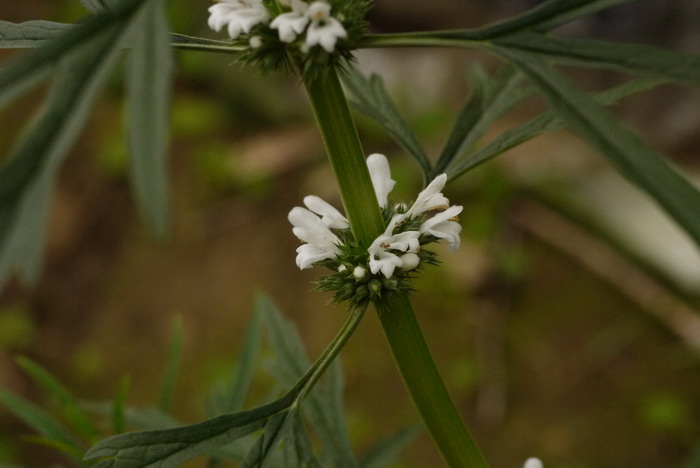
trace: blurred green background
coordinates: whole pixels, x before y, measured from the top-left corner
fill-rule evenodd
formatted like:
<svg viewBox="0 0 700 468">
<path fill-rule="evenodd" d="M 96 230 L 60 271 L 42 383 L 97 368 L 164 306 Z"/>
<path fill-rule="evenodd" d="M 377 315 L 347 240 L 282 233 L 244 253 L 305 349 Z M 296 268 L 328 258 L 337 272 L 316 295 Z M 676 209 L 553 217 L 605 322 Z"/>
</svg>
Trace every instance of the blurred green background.
<svg viewBox="0 0 700 468">
<path fill-rule="evenodd" d="M 441 248 L 442 268 L 428 268 L 416 284 L 415 306 L 446 383 L 493 467 L 520 466 L 528 456 L 540 456 L 548 467 L 700 466 L 700 256 L 696 248 L 647 202 L 607 168 L 599 156 L 564 131 L 534 140 L 457 180 L 445 193 L 454 203 L 463 204 L 463 247 L 455 254 Z M 299 327 L 311 356 L 317 356 L 345 318 L 344 308 L 327 304 L 329 297 L 310 291 L 318 270 L 298 271 L 293 260 L 297 244 L 285 216 L 306 194 L 315 193 L 339 206 L 334 184 L 302 90 L 296 77 L 261 76 L 254 69 L 241 69 L 231 56 L 178 51 L 171 128 L 173 228 L 169 239 L 154 239 L 136 214 L 127 182 L 121 80 L 116 76 L 96 107 L 93 118 L 63 170 L 54 198 L 45 268 L 37 285 L 9 284 L 0 296 L 0 386 L 37 400 L 38 393 L 12 360 L 25 354 L 45 366 L 82 397 L 95 400 L 111 399 L 122 376 L 131 376 L 130 405 L 146 405 L 157 399 L 171 326 L 178 316 L 184 323 L 184 364 L 176 396 L 176 417 L 195 423 L 212 385 L 230 374 L 256 291 L 265 290 Z M 357 54 L 361 68 L 381 72 L 430 154 L 437 154 L 460 104 L 469 96 L 465 70 L 477 59 L 492 68 L 498 63 L 479 54 L 453 51 L 399 50 Z M 419 421 L 392 362 L 377 319 L 371 312 L 342 354 L 346 375 L 347 418 L 351 436 L 359 453 L 384 435 Z M 699 96 L 693 91 L 664 87 L 620 105 L 619 114 L 680 166 L 698 174 Z M 570 32 L 649 42 L 698 52 L 696 30 L 682 26 L 700 15 L 690 0 L 674 2 L 641 1 L 641 6 L 602 15 L 572 27 Z M 526 7 L 529 2 L 439 1 L 425 3 L 378 0 L 370 19 L 375 32 L 474 26 Z M 420 187 L 419 169 L 372 122 L 357 116 L 365 151 L 388 154 L 397 184 L 392 198 L 410 201 Z M 0 465 L 57 466 L 65 462 L 53 452 L 21 440 L 28 430 L 0 408 Z M 86 14 L 76 0 L 0 0 L 0 19 L 18 22 L 36 18 L 72 22 Z M 206 26 L 208 1 L 169 0 L 172 31 L 217 38 Z M 5 152 L 42 98 L 39 92 L 0 114 L 0 146 Z M 440 466 L 442 461 L 425 434 L 408 448 L 398 467 Z M 576 71 L 576 78 L 593 90 L 619 82 L 619 76 Z M 502 130 L 545 108 L 534 100 L 498 125 Z M 17 52 L 2 52 L 3 60 Z"/>
</svg>

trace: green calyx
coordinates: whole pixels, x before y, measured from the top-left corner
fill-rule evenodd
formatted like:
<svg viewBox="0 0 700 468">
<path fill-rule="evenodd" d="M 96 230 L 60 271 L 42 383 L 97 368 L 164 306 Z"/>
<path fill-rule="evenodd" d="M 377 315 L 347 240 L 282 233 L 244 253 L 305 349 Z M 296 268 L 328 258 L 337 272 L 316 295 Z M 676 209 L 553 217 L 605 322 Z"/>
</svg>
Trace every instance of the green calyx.
<svg viewBox="0 0 700 468">
<path fill-rule="evenodd" d="M 232 40 L 234 44 L 241 47 L 242 51 L 238 58 L 239 62 L 257 64 L 263 72 L 280 70 L 297 71 L 305 78 L 313 79 L 319 73 L 329 68 L 335 68 L 352 59 L 352 52 L 367 34 L 367 24 L 364 19 L 371 5 L 369 0 L 346 1 L 342 0 L 334 0 L 314 1 L 300 0 L 295 3 L 310 7 L 316 3 L 324 3 L 330 5 L 330 18 L 308 22 L 300 32 L 286 37 L 282 41 L 279 27 L 270 27 L 279 15 L 297 15 L 300 11 L 294 9 L 294 1 L 262 0 L 271 17 L 269 21 L 255 25 L 249 33 L 241 35 Z M 338 22 L 346 33 L 342 36 L 338 36 L 333 47 L 324 47 L 321 42 L 311 46 L 307 37 L 311 29 L 318 31 L 334 22 Z"/>
<path fill-rule="evenodd" d="M 333 293 L 332 302 L 348 302 L 352 308 L 366 307 L 369 302 L 378 303 L 391 300 L 393 296 L 399 293 L 409 294 L 412 290 L 411 280 L 426 265 L 435 265 L 439 263 L 437 255 L 432 251 L 422 247 L 440 239 L 427 235 L 420 235 L 419 240 L 421 248 L 414 252 L 407 252 L 396 249 L 390 249 L 386 252 L 399 256 L 409 253 L 417 255 L 418 260 L 417 265 L 408 268 L 396 267 L 389 278 L 380 271 L 372 274 L 370 264 L 370 254 L 367 248 L 359 245 L 355 240 L 350 228 L 334 231 L 342 243 L 339 247 L 341 252 L 335 259 L 322 261 L 315 264 L 327 268 L 334 273 L 321 276 L 317 284 L 316 290 Z M 421 218 L 407 220 L 396 229 L 395 234 L 410 231 L 418 231 L 422 220 Z M 392 208 L 382 210 L 382 215 L 387 225 L 394 215 L 403 213 L 406 208 L 404 204 L 396 204 Z"/>
</svg>

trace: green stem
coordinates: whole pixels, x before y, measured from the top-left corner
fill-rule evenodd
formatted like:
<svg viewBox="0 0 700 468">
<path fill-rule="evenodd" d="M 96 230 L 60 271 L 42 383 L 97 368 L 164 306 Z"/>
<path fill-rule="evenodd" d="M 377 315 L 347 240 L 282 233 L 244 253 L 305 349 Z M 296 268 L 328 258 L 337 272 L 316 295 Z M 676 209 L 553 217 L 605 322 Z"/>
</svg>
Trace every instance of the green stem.
<svg viewBox="0 0 700 468">
<path fill-rule="evenodd" d="M 305 83 L 314 113 L 339 189 L 346 214 L 356 241 L 363 245 L 368 245 L 384 231 L 384 223 L 365 160 L 365 156 L 344 94 L 337 73 L 331 69 L 318 74 L 312 79 L 307 79 Z"/>
<path fill-rule="evenodd" d="M 388 304 L 377 307 L 383 329 L 404 382 L 432 437 L 450 467 L 466 467 L 475 468 L 488 466 L 450 397 L 433 360 L 410 301 L 407 295 L 401 295 Z"/>
<path fill-rule="evenodd" d="M 407 296 L 400 296 L 395 300 L 378 307 L 379 316 L 395 360 L 410 394 L 436 444 L 451 467 L 483 468 L 487 466 L 476 444 L 472 439 L 450 397 L 433 361 Z M 313 80 L 306 80 L 305 84 L 324 143 L 339 186 L 341 196 L 355 239 L 363 245 L 368 245 L 385 230 L 384 224 L 365 161 L 365 157 L 336 72 L 330 69 Z"/>
</svg>

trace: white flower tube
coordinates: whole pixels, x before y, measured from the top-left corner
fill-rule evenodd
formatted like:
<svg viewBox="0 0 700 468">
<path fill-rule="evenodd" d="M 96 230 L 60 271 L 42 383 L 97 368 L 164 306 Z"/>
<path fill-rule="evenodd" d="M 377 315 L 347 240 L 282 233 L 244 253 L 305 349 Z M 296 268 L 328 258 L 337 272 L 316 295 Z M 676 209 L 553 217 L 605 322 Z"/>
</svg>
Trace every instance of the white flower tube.
<svg viewBox="0 0 700 468">
<path fill-rule="evenodd" d="M 309 48 L 319 44 L 326 52 L 331 53 L 334 51 L 336 43 L 338 39 L 347 37 L 347 32 L 341 23 L 330 15 L 331 5 L 322 1 L 316 1 L 308 7 L 307 14 L 311 22 L 307 30 L 305 44 Z"/>
<path fill-rule="evenodd" d="M 457 217 L 462 211 L 464 207 L 456 205 L 450 207 L 444 211 L 436 214 L 422 223 L 419 230 L 423 234 L 428 234 L 448 241 L 449 249 L 454 251 L 458 249 L 460 245 L 460 237 L 461 227 Z"/>
<path fill-rule="evenodd" d="M 389 164 L 387 158 L 381 154 L 375 153 L 368 156 L 366 162 L 370 175 L 370 176 L 380 207 L 385 208 L 388 202 L 388 195 L 394 187 L 396 182 L 391 177 Z"/>
<path fill-rule="evenodd" d="M 225 26 L 227 26 L 227 31 L 231 39 L 235 39 L 242 33 L 249 33 L 254 26 L 269 20 L 270 15 L 262 0 L 223 0 L 216 4 L 209 7 L 210 16 L 208 20 L 208 24 L 210 28 L 218 32 Z"/>
<path fill-rule="evenodd" d="M 317 215 L 307 209 L 300 207 L 294 207 L 289 213 L 288 218 L 293 227 L 294 236 L 307 243 L 297 248 L 297 252 L 296 263 L 300 269 L 305 269 L 310 268 L 316 262 L 327 259 L 335 259 L 341 252 L 339 246 L 342 242 Z"/>
</svg>

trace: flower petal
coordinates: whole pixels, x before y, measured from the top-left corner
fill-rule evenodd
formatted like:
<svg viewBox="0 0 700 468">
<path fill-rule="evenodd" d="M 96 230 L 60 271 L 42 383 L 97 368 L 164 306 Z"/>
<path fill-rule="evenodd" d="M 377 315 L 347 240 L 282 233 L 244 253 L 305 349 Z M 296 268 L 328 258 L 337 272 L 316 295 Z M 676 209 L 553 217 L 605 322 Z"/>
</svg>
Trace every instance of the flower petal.
<svg viewBox="0 0 700 468">
<path fill-rule="evenodd" d="M 419 194 L 415 202 L 406 214 L 410 217 L 416 217 L 428 211 L 437 210 L 443 210 L 449 208 L 449 201 L 441 192 L 445 185 L 447 180 L 447 174 L 440 174 L 422 191 Z"/>
<path fill-rule="evenodd" d="M 423 222 L 420 228 L 420 232 L 444 239 L 448 241 L 450 250 L 457 250 L 461 244 L 460 233 L 462 228 L 457 219 L 457 215 L 462 212 L 463 208 L 462 206 L 455 205 L 442 212 L 437 214 Z"/>
<path fill-rule="evenodd" d="M 349 227 L 349 223 L 346 217 L 341 214 L 337 209 L 317 196 L 311 195 L 304 198 L 304 204 L 313 212 L 321 216 L 322 221 L 330 228 L 337 229 L 344 229 Z"/>
<path fill-rule="evenodd" d="M 370 174 L 371 179 L 380 207 L 385 209 L 388 199 L 388 195 L 394 187 L 396 182 L 391 179 L 390 168 L 387 158 L 381 154 L 375 153 L 368 156 L 366 161 Z"/>
</svg>

